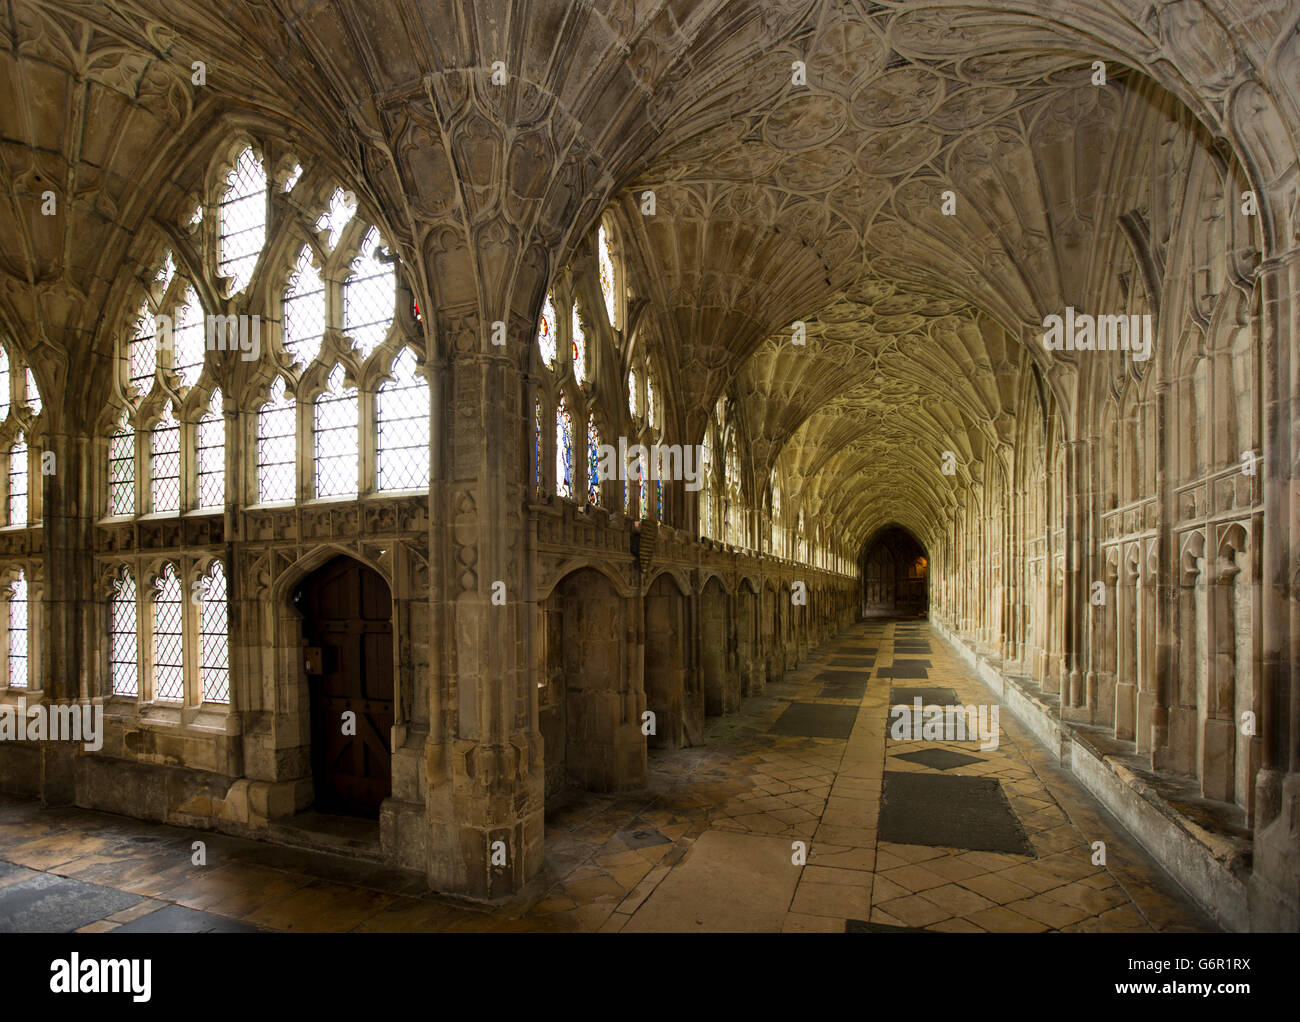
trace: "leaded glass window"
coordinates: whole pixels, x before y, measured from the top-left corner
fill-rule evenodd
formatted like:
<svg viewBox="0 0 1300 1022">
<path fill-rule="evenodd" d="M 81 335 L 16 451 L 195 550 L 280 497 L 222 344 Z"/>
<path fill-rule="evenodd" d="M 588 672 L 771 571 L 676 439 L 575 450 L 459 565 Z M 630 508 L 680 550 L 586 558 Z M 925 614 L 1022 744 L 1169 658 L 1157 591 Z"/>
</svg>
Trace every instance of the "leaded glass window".
<svg viewBox="0 0 1300 1022">
<path fill-rule="evenodd" d="M 304 244 L 300 252 L 284 296 L 284 347 L 293 359 L 304 366 L 309 365 L 319 353 L 326 325 L 325 286 L 319 273 L 314 266 L 310 248 Z"/>
<path fill-rule="evenodd" d="M 356 389 L 345 386 L 343 365 L 336 364 L 328 379 L 327 389 L 317 398 L 315 406 L 315 484 L 317 497 L 326 497 L 356 494 L 358 489 L 358 399 Z"/>
<path fill-rule="evenodd" d="M 594 413 L 590 413 L 587 427 L 588 493 L 589 502 L 595 505 L 600 505 L 599 455 L 600 437 Z"/>
<path fill-rule="evenodd" d="M 554 369 L 557 351 L 556 329 L 557 325 L 556 316 L 551 294 L 548 290 L 545 298 L 538 328 L 538 343 L 541 356 L 545 365 Z"/>
<path fill-rule="evenodd" d="M 342 188 L 336 188 L 331 196 L 327 210 L 319 217 L 315 225 L 317 231 L 328 230 L 328 246 L 331 251 L 335 248 L 344 228 L 354 218 L 357 208 L 355 197 L 350 193 L 345 193 Z"/>
<path fill-rule="evenodd" d="M 364 359 L 384 341 L 393 318 L 396 295 L 396 283 L 393 264 L 380 259 L 380 240 L 378 230 L 372 227 L 366 235 L 362 245 L 362 254 L 352 261 L 353 273 L 344 286 L 344 331 L 352 340 Z"/>
<path fill-rule="evenodd" d="M 27 524 L 28 514 L 28 450 L 24 434 L 20 432 L 9 451 L 8 468 L 8 524 L 12 526 L 23 526 Z"/>
<path fill-rule="evenodd" d="M 203 308 L 193 287 L 186 288 L 182 304 L 177 310 L 173 327 L 173 366 L 183 386 L 192 387 L 196 383 L 203 369 L 205 350 L 205 333 Z"/>
<path fill-rule="evenodd" d="M 24 572 L 20 570 L 17 579 L 11 584 L 8 605 L 8 685 L 15 688 L 28 688 L 29 621 L 28 587 Z"/>
<path fill-rule="evenodd" d="M 156 512 L 167 512 L 180 510 L 180 441 L 179 424 L 173 415 L 171 404 L 167 402 L 162 417 L 150 432 L 150 465 L 152 510 Z"/>
<path fill-rule="evenodd" d="M 6 350 L 0 345 L 0 423 L 7 419 L 10 409 L 11 375 L 10 361 Z"/>
<path fill-rule="evenodd" d="M 234 292 L 243 291 L 250 283 L 266 238 L 267 202 L 267 180 L 260 160 L 251 148 L 245 148 L 238 156 L 226 179 L 224 192 L 218 204 L 219 239 L 217 272 L 220 276 L 234 278 Z"/>
<path fill-rule="evenodd" d="M 157 352 L 155 336 L 155 320 L 149 311 L 147 302 L 142 302 L 137 314 L 135 327 L 128 345 L 128 364 L 129 382 L 136 385 L 140 394 L 148 393 L 157 363 Z"/>
<path fill-rule="evenodd" d="M 656 397 L 653 382 L 653 375 L 647 372 L 645 381 L 646 395 L 646 414 L 648 425 L 652 428 L 657 427 L 657 418 Z"/>
<path fill-rule="evenodd" d="M 428 385 L 416 373 L 416 357 L 410 349 L 403 348 L 389 370 L 393 378 L 380 387 L 377 400 L 378 424 L 377 433 L 379 490 L 425 489 L 429 484 L 429 446 L 430 434 Z"/>
<path fill-rule="evenodd" d="M 556 414 L 556 494 L 562 497 L 572 497 L 573 437 L 572 421 L 564 397 L 561 396 Z"/>
<path fill-rule="evenodd" d="M 629 371 L 628 386 L 628 403 L 629 411 L 634 419 L 637 417 L 639 409 L 638 404 L 638 378 L 635 370 Z"/>
<path fill-rule="evenodd" d="M 290 501 L 295 498 L 296 484 L 296 441 L 295 402 L 287 395 L 284 378 L 277 376 L 270 389 L 268 401 L 258 410 L 257 431 L 258 497 L 259 502 L 275 502 Z"/>
<path fill-rule="evenodd" d="M 24 400 L 34 416 L 40 414 L 43 406 L 38 386 L 32 370 L 27 367 L 24 378 Z"/>
<path fill-rule="evenodd" d="M 135 434 L 124 414 L 109 440 L 108 477 L 108 511 L 111 516 L 135 514 Z"/>
<path fill-rule="evenodd" d="M 197 456 L 198 468 L 197 491 L 197 507 L 202 508 L 223 508 L 225 501 L 225 421 L 222 407 L 223 399 L 221 391 L 217 389 L 213 392 L 203 416 L 197 426 Z"/>
<path fill-rule="evenodd" d="M 183 643 L 183 608 L 181 583 L 172 564 L 168 562 L 156 582 L 153 606 L 153 630 L 152 641 L 154 684 L 154 699 L 180 702 L 184 694 Z"/>
<path fill-rule="evenodd" d="M 114 695 L 133 697 L 138 695 L 138 628 L 137 592 L 135 582 L 128 569 L 124 568 L 113 583 L 109 603 L 109 658 L 111 690 Z"/>
<path fill-rule="evenodd" d="M 199 635 L 200 657 L 199 667 L 202 698 L 206 702 L 229 703 L 229 654 L 227 621 L 228 617 L 227 588 L 222 563 L 216 560 L 200 581 L 200 624 Z"/>
</svg>

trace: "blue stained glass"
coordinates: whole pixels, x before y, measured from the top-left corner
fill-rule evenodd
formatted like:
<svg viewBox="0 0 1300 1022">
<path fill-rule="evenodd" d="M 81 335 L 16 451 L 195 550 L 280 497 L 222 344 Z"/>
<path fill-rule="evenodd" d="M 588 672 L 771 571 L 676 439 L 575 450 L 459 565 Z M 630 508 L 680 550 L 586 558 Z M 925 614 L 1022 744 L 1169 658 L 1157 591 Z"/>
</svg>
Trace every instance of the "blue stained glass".
<svg viewBox="0 0 1300 1022">
<path fill-rule="evenodd" d="M 599 505 L 600 501 L 599 470 L 599 452 L 600 439 L 594 415 L 590 414 L 587 431 L 588 477 L 588 500 L 595 505 Z"/>
<path fill-rule="evenodd" d="M 556 414 L 557 445 L 556 450 L 556 491 L 558 496 L 572 498 L 573 443 L 573 431 L 571 417 L 563 397 L 561 397 Z"/>
</svg>

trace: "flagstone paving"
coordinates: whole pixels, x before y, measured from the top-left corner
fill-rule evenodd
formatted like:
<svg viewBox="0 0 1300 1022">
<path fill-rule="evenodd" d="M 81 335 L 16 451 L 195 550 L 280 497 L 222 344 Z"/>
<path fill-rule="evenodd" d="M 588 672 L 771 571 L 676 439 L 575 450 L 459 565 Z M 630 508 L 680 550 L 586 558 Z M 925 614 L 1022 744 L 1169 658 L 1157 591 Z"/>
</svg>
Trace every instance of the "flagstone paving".
<svg viewBox="0 0 1300 1022">
<path fill-rule="evenodd" d="M 793 932 L 1024 931 L 1211 931 L 1214 925 L 1155 863 L 1006 711 L 999 714 L 997 748 L 981 748 L 980 739 L 891 738 L 889 706 L 902 695 L 910 712 L 913 692 L 970 705 L 993 705 L 991 696 L 926 622 L 876 620 L 847 629 L 758 697 L 746 698 L 740 714 L 710 721 L 702 747 L 650 751 L 650 783 L 644 791 L 609 795 L 575 792 L 548 807 L 545 869 L 525 897 L 500 906 L 475 905 L 425 892 L 422 878 L 361 861 L 71 808 L 46 810 L 29 800 L 0 795 L 0 918 L 9 929 L 39 930 L 194 932 L 223 930 L 312 932 L 766 930 Z M 942 826 L 946 803 L 974 791 L 996 819 Z M 892 798 L 882 825 L 882 788 L 915 798 L 916 821 Z M 190 846 L 199 838 L 206 844 L 206 864 L 194 865 Z M 888 841 L 899 833 L 950 845 Z M 1105 845 L 1105 865 L 1095 862 L 1094 842 Z M 1018 852 L 979 850 L 992 844 Z"/>
</svg>

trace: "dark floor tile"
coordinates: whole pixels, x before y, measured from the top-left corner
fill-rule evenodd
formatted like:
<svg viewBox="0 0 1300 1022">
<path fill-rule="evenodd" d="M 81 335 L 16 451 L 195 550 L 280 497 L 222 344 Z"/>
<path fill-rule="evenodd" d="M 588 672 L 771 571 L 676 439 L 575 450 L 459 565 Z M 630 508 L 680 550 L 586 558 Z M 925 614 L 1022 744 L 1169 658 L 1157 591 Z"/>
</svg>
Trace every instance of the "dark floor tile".
<svg viewBox="0 0 1300 1022">
<path fill-rule="evenodd" d="M 38 873 L 29 878 L 0 888 L 0 933 L 35 932 L 69 932 L 135 905 L 142 900 L 140 896 L 47 873 Z"/>
<path fill-rule="evenodd" d="M 990 778 L 885 771 L 878 833 L 880 841 L 1006 853 L 1035 857 L 1035 852 L 997 780 Z"/>
<path fill-rule="evenodd" d="M 931 932 L 920 928 L 903 927 L 852 919 L 847 919 L 845 925 L 844 933 L 922 933 Z"/>
<path fill-rule="evenodd" d="M 922 706 L 931 705 L 949 706 L 959 704 L 959 699 L 954 689 L 941 687 L 891 687 L 890 694 L 890 706 L 905 705 L 911 708 L 915 699 L 919 697 L 922 701 Z"/>
<path fill-rule="evenodd" d="M 240 933 L 263 932 L 261 928 L 214 914 L 191 909 L 178 905 L 168 905 L 153 912 L 120 926 L 113 932 L 162 933 Z"/>
<path fill-rule="evenodd" d="M 783 735 L 846 740 L 851 734 L 858 711 L 857 707 L 851 707 L 812 703 L 794 702 L 787 709 L 772 725 L 769 733 Z"/>
<path fill-rule="evenodd" d="M 937 770 L 946 770 L 983 761 L 982 759 L 944 748 L 933 748 L 895 755 L 894 758 L 917 763 Z"/>
<path fill-rule="evenodd" d="M 928 679 L 928 669 L 905 661 L 896 660 L 891 667 L 877 668 L 876 672 L 878 677 L 913 679 Z"/>
</svg>

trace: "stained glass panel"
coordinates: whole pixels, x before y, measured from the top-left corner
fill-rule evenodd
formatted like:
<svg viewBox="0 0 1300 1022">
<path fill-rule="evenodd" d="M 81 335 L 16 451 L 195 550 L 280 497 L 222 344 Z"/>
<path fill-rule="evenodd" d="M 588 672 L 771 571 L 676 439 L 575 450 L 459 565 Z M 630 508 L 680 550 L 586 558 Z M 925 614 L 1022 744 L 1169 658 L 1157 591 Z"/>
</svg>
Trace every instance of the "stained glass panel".
<svg viewBox="0 0 1300 1022">
<path fill-rule="evenodd" d="M 657 413 L 655 389 L 653 383 L 653 375 L 647 371 L 645 384 L 646 390 L 646 415 L 648 424 L 653 428 L 657 426 Z"/>
<path fill-rule="evenodd" d="M 364 237 L 361 254 L 352 261 L 353 274 L 344 286 L 344 331 L 352 340 L 364 359 L 384 341 L 393 318 L 396 298 L 396 283 L 393 265 L 379 260 L 380 237 L 377 229 L 372 227 Z"/>
<path fill-rule="evenodd" d="M 636 370 L 629 371 L 628 386 L 628 409 L 634 420 L 638 414 L 638 379 Z"/>
<path fill-rule="evenodd" d="M 554 368 L 557 351 L 556 330 L 556 317 L 551 294 L 548 290 L 545 298 L 539 323 L 538 332 L 538 345 L 544 364 L 550 368 Z"/>
<path fill-rule="evenodd" d="M 429 386 L 415 373 L 416 361 L 414 353 L 404 347 L 391 367 L 392 380 L 381 385 L 378 396 L 378 490 L 425 489 L 429 486 L 429 450 L 430 428 Z"/>
<path fill-rule="evenodd" d="M 543 486 L 541 465 L 542 459 L 542 407 L 539 398 L 535 403 L 535 480 L 538 496 L 542 491 Z"/>
<path fill-rule="evenodd" d="M 283 378 L 277 376 L 270 389 L 269 400 L 258 410 L 257 462 L 258 466 L 258 501 L 263 502 L 294 501 L 296 493 L 296 445 L 295 402 L 287 395 Z"/>
<path fill-rule="evenodd" d="M 587 430 L 588 486 L 588 499 L 591 504 L 600 505 L 599 456 L 600 437 L 594 414 L 590 413 Z"/>
<path fill-rule="evenodd" d="M 137 594 L 135 582 L 127 570 L 123 569 L 120 575 L 114 582 L 109 605 L 109 651 L 111 690 L 113 694 L 131 697 L 138 696 Z"/>
<path fill-rule="evenodd" d="M 639 518 L 645 520 L 648 513 L 648 460 L 644 447 L 638 454 Z"/>
<path fill-rule="evenodd" d="M 609 251 L 607 235 L 603 224 L 598 231 L 598 255 L 600 284 L 610 325 L 617 326 L 616 319 L 616 299 L 615 268 Z"/>
<path fill-rule="evenodd" d="M 573 435 L 572 421 L 564 397 L 561 396 L 556 414 L 556 492 L 559 497 L 572 497 Z"/>
<path fill-rule="evenodd" d="M 313 266 L 311 249 L 304 244 L 300 252 L 284 296 L 284 347 L 291 357 L 304 366 L 310 365 L 319 353 L 326 323 L 325 288 L 319 272 Z"/>
<path fill-rule="evenodd" d="M 578 304 L 575 299 L 572 309 L 572 349 L 575 378 L 581 383 L 587 380 L 587 367 L 586 363 L 587 349 L 585 334 L 582 327 Z"/>
<path fill-rule="evenodd" d="M 317 398 L 315 406 L 315 484 L 317 498 L 357 494 L 358 488 L 358 400 L 356 388 L 345 387 L 343 366 L 336 364 L 330 375 L 326 391 Z"/>
<path fill-rule="evenodd" d="M 183 619 L 182 586 L 171 563 L 166 564 L 156 586 L 153 611 L 153 642 L 154 698 L 160 700 L 181 701 L 184 693 L 183 664 Z"/>
<path fill-rule="evenodd" d="M 234 292 L 242 291 L 250 282 L 266 238 L 267 200 L 267 180 L 260 160 L 250 147 L 240 153 L 226 179 L 224 193 L 218 204 L 219 240 L 218 275 L 235 279 Z"/>
</svg>

